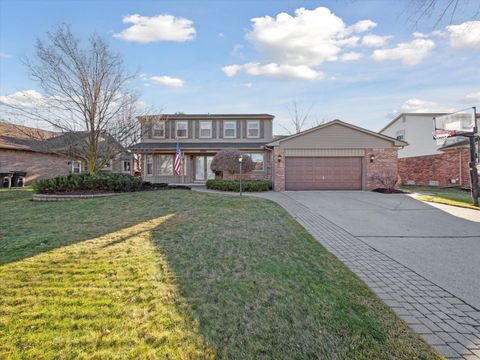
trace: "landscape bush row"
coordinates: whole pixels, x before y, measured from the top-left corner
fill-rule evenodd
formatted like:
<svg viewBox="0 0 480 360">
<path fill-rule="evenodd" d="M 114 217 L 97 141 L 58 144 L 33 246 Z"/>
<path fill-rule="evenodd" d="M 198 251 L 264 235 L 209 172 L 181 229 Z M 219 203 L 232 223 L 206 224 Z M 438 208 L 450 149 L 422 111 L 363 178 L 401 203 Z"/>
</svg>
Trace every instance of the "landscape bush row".
<svg viewBox="0 0 480 360">
<path fill-rule="evenodd" d="M 208 180 L 205 186 L 209 189 L 223 191 L 240 192 L 240 180 L 223 180 L 217 179 L 215 180 Z M 272 189 L 272 182 L 268 180 L 242 180 L 242 191 L 249 192 L 257 192 L 268 191 Z"/>
<path fill-rule="evenodd" d="M 114 173 L 108 173 L 87 174 L 71 174 L 64 176 L 59 176 L 54 178 L 38 180 L 33 186 L 36 192 L 45 194 L 52 193 L 60 193 L 82 191 L 118 192 L 129 192 L 141 190 L 143 182 L 140 178 L 128 174 Z"/>
</svg>

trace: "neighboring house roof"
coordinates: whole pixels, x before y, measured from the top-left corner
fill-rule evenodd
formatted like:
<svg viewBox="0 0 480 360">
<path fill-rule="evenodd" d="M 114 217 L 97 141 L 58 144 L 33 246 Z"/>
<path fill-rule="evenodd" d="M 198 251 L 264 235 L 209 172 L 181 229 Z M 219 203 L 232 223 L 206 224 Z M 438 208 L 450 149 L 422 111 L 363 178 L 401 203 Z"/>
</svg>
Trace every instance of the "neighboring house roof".
<svg viewBox="0 0 480 360">
<path fill-rule="evenodd" d="M 59 134 L 57 132 L 50 131 L 8 123 L 0 121 L 0 148 L 14 150 L 18 150 L 38 152 L 43 152 L 41 144 L 43 140 L 49 139 Z"/>
<path fill-rule="evenodd" d="M 469 147 L 469 139 L 467 138 L 463 138 L 465 139 L 462 139 L 440 147 L 438 150 L 441 151 L 451 150 L 459 148 L 464 148 Z"/>
<path fill-rule="evenodd" d="M 439 112 L 437 113 L 402 113 L 397 116 L 379 131 L 379 133 L 381 133 L 391 126 L 393 124 L 404 116 L 421 116 L 430 117 L 432 118 L 436 116 L 440 116 L 450 114 L 448 113 L 443 112 Z M 479 119 L 480 115 L 477 115 L 477 119 Z"/>
<path fill-rule="evenodd" d="M 297 137 L 302 136 L 311 132 L 315 131 L 334 125 L 341 125 L 364 133 L 380 138 L 384 140 L 391 141 L 394 145 L 399 147 L 408 145 L 408 143 L 404 141 L 388 136 L 371 131 L 336 119 L 336 120 L 331 121 L 317 126 L 290 136 L 285 137 L 278 140 L 275 140 L 266 146 L 278 146 L 282 142 L 290 140 Z"/>
<path fill-rule="evenodd" d="M 181 120 L 210 119 L 268 119 L 272 120 L 274 117 L 273 115 L 262 113 L 264 114 L 165 114 L 138 116 L 139 121 L 149 120 L 168 120 L 166 119 Z"/>
<path fill-rule="evenodd" d="M 180 142 L 180 149 L 215 149 L 230 148 L 253 149 L 259 149 L 264 147 L 265 143 L 259 142 L 261 143 L 245 142 L 242 143 L 238 142 L 234 142 L 230 143 L 226 142 L 218 143 L 206 142 L 184 143 Z M 131 150 L 176 150 L 176 143 L 138 143 L 130 147 Z"/>
</svg>

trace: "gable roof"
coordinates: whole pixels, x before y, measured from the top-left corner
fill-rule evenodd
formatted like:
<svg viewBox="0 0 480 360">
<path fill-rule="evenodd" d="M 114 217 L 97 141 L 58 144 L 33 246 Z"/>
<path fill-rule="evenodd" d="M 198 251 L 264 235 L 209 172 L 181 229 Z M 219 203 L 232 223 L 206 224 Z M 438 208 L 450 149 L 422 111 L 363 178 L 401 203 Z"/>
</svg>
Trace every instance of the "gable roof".
<svg viewBox="0 0 480 360">
<path fill-rule="evenodd" d="M 436 116 L 442 115 L 446 115 L 448 113 L 443 112 L 439 112 L 437 113 L 401 113 L 392 120 L 385 126 L 379 131 L 379 133 L 383 132 L 385 130 L 400 119 L 401 118 L 406 115 L 417 116 L 431 116 L 432 118 Z"/>
<path fill-rule="evenodd" d="M 60 133 L 29 127 L 13 124 L 0 121 L 0 148 L 14 150 L 18 150 L 40 152 L 41 148 L 40 144 L 45 140 L 58 135 Z"/>
<path fill-rule="evenodd" d="M 260 119 L 273 120 L 274 116 L 266 113 L 260 114 L 212 114 L 206 113 L 208 114 L 165 114 L 149 115 L 145 115 L 137 117 L 138 121 L 159 120 L 166 120 L 170 119 L 175 120 L 192 120 L 225 119 L 233 119 L 231 120 L 240 119 Z"/>
<path fill-rule="evenodd" d="M 287 141 L 306 134 L 334 125 L 341 125 L 366 134 L 377 137 L 384 140 L 391 141 L 394 145 L 399 147 L 408 145 L 407 142 L 378 133 L 356 126 L 349 123 L 344 122 L 338 119 L 331 121 L 317 126 L 289 136 L 279 139 L 267 144 L 267 146 L 278 146 L 282 142 Z"/>
</svg>

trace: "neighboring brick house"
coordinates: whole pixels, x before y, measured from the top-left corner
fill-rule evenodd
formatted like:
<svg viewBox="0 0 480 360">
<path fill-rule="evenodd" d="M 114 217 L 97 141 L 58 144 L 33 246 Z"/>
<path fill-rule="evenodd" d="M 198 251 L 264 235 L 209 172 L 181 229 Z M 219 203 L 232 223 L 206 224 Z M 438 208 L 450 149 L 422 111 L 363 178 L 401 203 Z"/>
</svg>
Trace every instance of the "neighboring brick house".
<svg viewBox="0 0 480 360">
<path fill-rule="evenodd" d="M 65 142 L 65 138 L 66 134 L 61 134 L 54 132 L 0 122 L 0 173 L 13 172 L 15 171 L 27 173 L 25 180 L 25 184 L 30 184 L 36 180 L 69 174 L 73 172 L 77 173 L 86 171 L 85 164 L 61 153 L 61 144 Z M 128 153 L 122 153 L 113 160 L 105 170 L 110 171 L 130 173 L 132 165 L 132 155 Z M 52 146 L 53 142 L 57 145 Z"/>
<path fill-rule="evenodd" d="M 294 135 L 278 138 L 273 138 L 272 127 L 273 116 L 266 114 L 226 114 L 222 115 L 200 114 L 193 115 L 176 114 L 172 115 L 145 116 L 140 117 L 144 135 L 141 142 L 133 146 L 132 150 L 142 155 L 143 161 L 142 177 L 147 181 L 173 183 L 203 183 L 207 180 L 215 178 L 215 174 L 210 170 L 210 163 L 216 153 L 223 149 L 234 148 L 251 156 L 256 166 L 256 170 L 243 175 L 243 179 L 268 179 L 273 181 L 275 190 L 312 190 L 335 189 L 369 190 L 382 186 L 373 180 L 375 174 L 397 174 L 397 148 L 406 145 L 405 142 L 336 120 Z M 184 161 L 182 175 L 176 176 L 173 170 L 176 143 L 179 143 Z M 222 174 L 224 178 L 238 178 L 239 175 Z"/>
<path fill-rule="evenodd" d="M 433 117 L 443 115 L 443 113 L 405 113 L 399 115 L 379 132 L 408 142 L 408 146 L 398 151 L 398 158 L 399 174 L 404 184 L 412 185 L 450 187 L 470 188 L 469 159 L 469 148 L 467 139 L 459 137 L 448 139 L 444 145 L 438 145 L 433 138 Z"/>
</svg>

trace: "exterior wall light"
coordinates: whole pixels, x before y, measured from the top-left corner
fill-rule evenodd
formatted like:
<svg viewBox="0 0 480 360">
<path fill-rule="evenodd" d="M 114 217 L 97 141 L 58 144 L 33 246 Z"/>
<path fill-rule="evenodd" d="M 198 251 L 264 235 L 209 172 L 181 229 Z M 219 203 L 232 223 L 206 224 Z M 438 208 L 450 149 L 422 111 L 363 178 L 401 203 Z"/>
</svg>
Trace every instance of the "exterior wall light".
<svg viewBox="0 0 480 360">
<path fill-rule="evenodd" d="M 277 161 L 280 163 L 282 160 L 282 155 L 280 154 L 278 155 L 277 156 Z"/>
<path fill-rule="evenodd" d="M 370 163 L 373 163 L 375 159 L 375 155 L 371 154 L 373 155 L 370 155 Z"/>
</svg>

